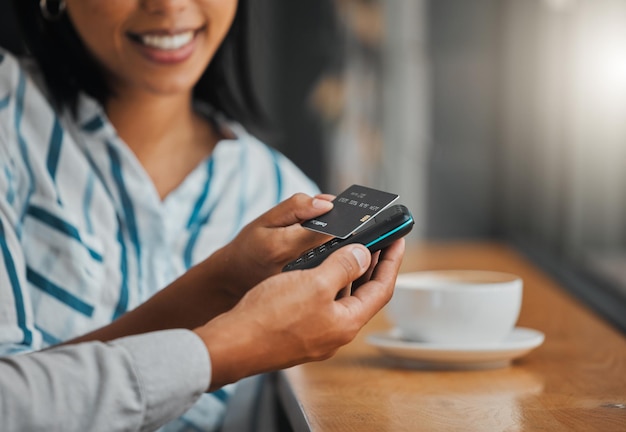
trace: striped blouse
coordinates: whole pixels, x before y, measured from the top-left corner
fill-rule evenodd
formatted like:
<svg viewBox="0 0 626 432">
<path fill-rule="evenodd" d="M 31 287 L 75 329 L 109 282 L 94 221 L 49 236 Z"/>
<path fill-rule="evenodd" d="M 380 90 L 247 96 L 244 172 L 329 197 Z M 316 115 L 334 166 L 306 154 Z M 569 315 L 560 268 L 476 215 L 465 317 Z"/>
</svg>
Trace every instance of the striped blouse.
<svg viewBox="0 0 626 432">
<path fill-rule="evenodd" d="M 237 138 L 220 140 L 209 158 L 200 163 L 177 188 L 162 201 L 151 180 L 132 152 L 118 136 L 99 105 L 87 96 L 81 96 L 77 118 L 65 113 L 58 115 L 51 107 L 37 78 L 10 54 L 0 51 L 0 356 L 40 349 L 77 336 L 107 324 L 138 305 L 233 238 L 242 226 L 295 192 L 316 193 L 317 187 L 284 156 L 261 143 L 236 124 L 229 124 Z M 229 388 L 204 396 L 192 410 L 164 430 L 210 430 L 218 428 Z"/>
</svg>

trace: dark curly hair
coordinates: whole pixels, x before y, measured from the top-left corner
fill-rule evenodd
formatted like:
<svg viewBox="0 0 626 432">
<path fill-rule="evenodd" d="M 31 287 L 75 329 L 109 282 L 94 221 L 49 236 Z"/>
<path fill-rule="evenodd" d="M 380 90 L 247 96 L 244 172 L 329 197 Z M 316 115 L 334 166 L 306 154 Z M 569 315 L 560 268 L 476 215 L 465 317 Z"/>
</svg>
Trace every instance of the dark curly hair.
<svg viewBox="0 0 626 432">
<path fill-rule="evenodd" d="M 41 13 L 38 0 L 13 0 L 13 5 L 26 50 L 39 65 L 51 94 L 52 101 L 57 108 L 68 107 L 75 111 L 79 92 L 85 92 L 103 104 L 111 94 L 100 67 L 86 48 L 78 35 L 66 13 L 55 21 L 45 20 Z M 249 0 L 239 0 L 236 14 L 233 23 L 222 44 L 194 89 L 194 96 L 196 100 L 207 103 L 230 119 L 235 120 L 252 129 L 263 129 L 265 125 L 265 116 L 254 90 L 250 69 L 251 13 Z"/>
</svg>

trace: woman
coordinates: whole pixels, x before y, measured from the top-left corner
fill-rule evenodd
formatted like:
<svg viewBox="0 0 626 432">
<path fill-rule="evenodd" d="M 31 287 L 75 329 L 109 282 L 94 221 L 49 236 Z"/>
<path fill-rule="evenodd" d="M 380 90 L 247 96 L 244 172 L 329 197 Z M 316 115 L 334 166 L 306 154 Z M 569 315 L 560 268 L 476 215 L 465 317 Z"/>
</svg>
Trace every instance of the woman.
<svg viewBox="0 0 626 432">
<path fill-rule="evenodd" d="M 32 61 L 20 63 L 5 53 L 0 66 L 0 223 L 4 260 L 0 261 L 0 355 L 38 350 L 92 332 L 80 340 L 105 340 L 167 327 L 195 327 L 235 305 L 244 292 L 278 270 L 282 263 L 323 239 L 291 228 L 288 243 L 272 238 L 248 244 L 266 231 L 256 228 L 236 239 L 237 252 L 222 253 L 224 268 L 214 271 L 225 273 L 209 292 L 187 292 L 187 300 L 173 296 L 156 309 L 137 308 L 149 298 L 192 268 L 234 237 L 247 222 L 296 192 L 315 193 L 317 189 L 293 164 L 249 135 L 242 124 L 249 126 L 256 117 L 246 73 L 245 41 L 248 36 L 247 2 L 243 0 L 16 0 L 14 4 Z M 218 427 L 229 390 L 225 388 L 204 397 L 196 406 L 166 430 L 193 429 L 211 430 Z M 307 203 L 309 218 L 330 209 L 324 198 Z M 229 296 L 213 292 L 233 276 Z M 174 312 L 170 306 L 179 300 L 181 307 Z"/>
</svg>

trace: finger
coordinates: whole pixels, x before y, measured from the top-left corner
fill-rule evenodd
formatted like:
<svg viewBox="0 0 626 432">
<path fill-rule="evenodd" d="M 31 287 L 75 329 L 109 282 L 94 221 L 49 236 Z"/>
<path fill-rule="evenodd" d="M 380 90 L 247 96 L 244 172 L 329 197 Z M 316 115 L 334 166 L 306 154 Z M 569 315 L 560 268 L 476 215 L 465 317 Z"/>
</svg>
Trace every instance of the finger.
<svg viewBox="0 0 626 432">
<path fill-rule="evenodd" d="M 380 251 L 376 251 L 376 252 L 372 254 L 372 257 L 370 265 L 368 269 L 353 285 L 353 290 L 356 290 L 361 285 L 365 283 L 370 280 L 378 262 L 380 254 Z"/>
<path fill-rule="evenodd" d="M 357 244 L 353 244 L 341 248 L 327 257 L 321 265 L 313 269 L 307 271 L 312 272 L 321 285 L 328 291 L 329 295 L 335 298 L 341 289 L 349 285 L 355 280 L 359 278 L 368 268 L 371 261 L 371 256 L 369 252 L 363 245 Z"/>
<path fill-rule="evenodd" d="M 399 239 L 383 250 L 378 258 L 379 262 L 387 260 L 390 260 L 397 264 L 398 268 L 394 273 L 394 277 L 397 277 L 398 272 L 404 256 L 405 248 L 405 239 Z M 374 269 L 372 275 L 372 279 L 378 279 L 378 271 L 385 271 L 387 267 L 383 266 L 382 265 L 379 269 L 378 264 Z M 395 279 L 394 282 L 395 285 Z"/>
<path fill-rule="evenodd" d="M 298 193 L 274 207 L 262 215 L 259 219 L 263 221 L 263 225 L 267 227 L 286 227 L 315 217 L 325 213 L 333 208 L 333 204 L 328 200 L 315 197 L 311 197 L 305 194 Z"/>
<path fill-rule="evenodd" d="M 402 260 L 404 254 L 405 244 L 404 239 L 399 239 L 382 252 L 372 275 L 372 279 L 355 290 L 352 296 L 341 298 L 337 303 L 345 307 L 354 320 L 360 323 L 361 326 L 371 319 L 390 299 L 394 288 L 396 279 Z"/>
<path fill-rule="evenodd" d="M 316 197 L 314 198 L 322 199 L 328 201 L 333 201 L 336 197 L 335 195 L 329 194 L 318 194 L 314 196 Z"/>
</svg>

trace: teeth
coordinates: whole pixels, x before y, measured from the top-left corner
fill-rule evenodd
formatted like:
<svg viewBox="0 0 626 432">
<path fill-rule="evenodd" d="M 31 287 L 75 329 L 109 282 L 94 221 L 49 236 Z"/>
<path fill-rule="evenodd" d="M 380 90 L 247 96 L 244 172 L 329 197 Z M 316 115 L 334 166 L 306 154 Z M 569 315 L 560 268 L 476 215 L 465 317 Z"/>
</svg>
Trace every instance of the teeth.
<svg viewBox="0 0 626 432">
<path fill-rule="evenodd" d="M 155 48 L 165 50 L 176 50 L 188 44 L 193 39 L 194 33 L 192 30 L 187 32 L 181 33 L 174 35 L 147 35 L 141 36 L 142 44 Z"/>
</svg>

